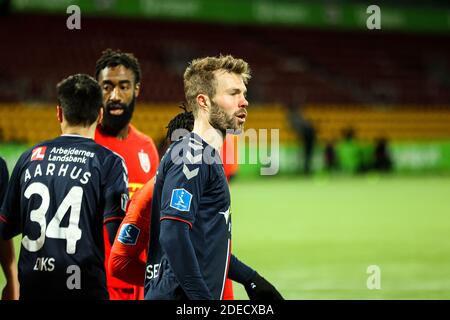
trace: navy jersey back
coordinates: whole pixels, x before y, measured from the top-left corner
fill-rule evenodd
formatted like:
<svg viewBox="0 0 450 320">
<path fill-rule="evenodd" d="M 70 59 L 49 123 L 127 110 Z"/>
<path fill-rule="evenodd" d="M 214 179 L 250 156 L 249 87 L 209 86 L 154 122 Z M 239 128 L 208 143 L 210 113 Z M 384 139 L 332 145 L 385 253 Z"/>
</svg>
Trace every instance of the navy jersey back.
<svg viewBox="0 0 450 320">
<path fill-rule="evenodd" d="M 128 198 L 127 174 L 123 159 L 108 149 L 97 144 L 91 139 L 73 135 L 64 135 L 55 139 L 41 143 L 25 152 L 19 159 L 13 171 L 1 211 L 0 222 L 1 236 L 6 239 L 22 233 L 22 242 L 19 261 L 20 299 L 108 299 L 104 265 L 103 224 L 110 219 L 123 219 L 125 212 L 126 202 Z"/>
<path fill-rule="evenodd" d="M 186 223 L 190 226 L 190 236 L 203 278 L 214 299 L 222 299 L 224 285 L 229 263 L 231 234 L 230 199 L 229 189 L 218 152 L 195 134 L 191 133 L 182 139 L 172 144 L 161 161 L 157 172 L 153 196 L 150 238 L 145 285 L 145 299 L 177 299 L 187 297 L 179 293 L 183 291 L 174 274 L 167 256 L 159 242 L 160 221 L 164 219 L 171 219 Z"/>
</svg>

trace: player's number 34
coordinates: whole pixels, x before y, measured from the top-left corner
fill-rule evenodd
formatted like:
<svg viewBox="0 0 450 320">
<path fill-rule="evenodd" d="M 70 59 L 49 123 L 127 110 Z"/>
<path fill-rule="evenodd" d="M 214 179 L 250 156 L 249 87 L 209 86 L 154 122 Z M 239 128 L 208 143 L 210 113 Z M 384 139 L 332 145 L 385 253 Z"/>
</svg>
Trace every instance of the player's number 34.
<svg viewBox="0 0 450 320">
<path fill-rule="evenodd" d="M 81 187 L 77 186 L 72 187 L 58 208 L 56 213 L 47 226 L 46 219 L 46 214 L 48 210 L 50 202 L 50 196 L 48 187 L 42 183 L 34 182 L 28 186 L 23 195 L 28 199 L 33 195 L 41 196 L 42 200 L 40 207 L 30 212 L 30 220 L 39 224 L 40 228 L 40 235 L 36 240 L 32 240 L 25 234 L 22 240 L 23 245 L 29 252 L 35 252 L 41 249 L 45 242 L 45 237 L 60 239 L 66 239 L 66 250 L 68 254 L 74 254 L 76 251 L 76 242 L 81 239 L 82 231 L 78 226 L 80 217 L 81 205 L 83 190 Z M 70 207 L 69 227 L 60 227 L 60 224 Z"/>
</svg>

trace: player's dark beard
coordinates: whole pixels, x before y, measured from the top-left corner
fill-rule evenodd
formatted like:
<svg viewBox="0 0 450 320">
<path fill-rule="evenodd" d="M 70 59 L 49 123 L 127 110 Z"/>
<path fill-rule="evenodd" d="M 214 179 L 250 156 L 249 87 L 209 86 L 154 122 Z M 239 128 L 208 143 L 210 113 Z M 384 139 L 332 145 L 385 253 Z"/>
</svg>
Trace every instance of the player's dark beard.
<svg viewBox="0 0 450 320">
<path fill-rule="evenodd" d="M 213 101 L 211 101 L 211 109 L 209 118 L 209 122 L 213 128 L 217 129 L 221 132 L 224 137 L 227 129 L 238 130 L 242 130 L 243 126 L 239 125 L 235 116 L 243 111 L 239 111 L 232 115 L 228 115 L 220 106 Z"/>
<path fill-rule="evenodd" d="M 104 109 L 103 119 L 101 124 L 102 130 L 105 134 L 113 136 L 117 136 L 122 129 L 127 125 L 128 125 L 131 120 L 134 111 L 135 105 L 135 96 L 133 96 L 132 101 L 127 105 L 123 103 L 117 103 L 113 102 L 107 103 Z M 109 110 L 119 107 L 123 109 L 123 113 L 120 115 L 111 115 Z"/>
</svg>

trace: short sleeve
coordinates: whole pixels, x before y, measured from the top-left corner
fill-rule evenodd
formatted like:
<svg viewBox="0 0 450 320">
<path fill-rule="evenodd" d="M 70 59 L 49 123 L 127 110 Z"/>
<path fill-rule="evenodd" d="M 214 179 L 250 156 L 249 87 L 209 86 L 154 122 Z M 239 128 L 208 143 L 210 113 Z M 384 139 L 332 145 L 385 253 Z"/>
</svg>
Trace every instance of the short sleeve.
<svg viewBox="0 0 450 320">
<path fill-rule="evenodd" d="M 127 170 L 123 159 L 115 154 L 113 154 L 105 165 L 110 170 L 106 170 L 104 190 L 105 199 L 104 222 L 106 222 L 112 219 L 122 219 L 125 215 L 126 208 L 128 200 L 128 179 Z"/>
</svg>

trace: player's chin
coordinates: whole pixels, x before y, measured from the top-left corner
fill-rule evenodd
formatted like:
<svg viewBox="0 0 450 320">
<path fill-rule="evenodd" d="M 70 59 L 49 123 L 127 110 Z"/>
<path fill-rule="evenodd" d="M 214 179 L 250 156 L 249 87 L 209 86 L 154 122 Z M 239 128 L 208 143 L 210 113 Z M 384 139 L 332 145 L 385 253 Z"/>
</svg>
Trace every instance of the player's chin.
<svg viewBox="0 0 450 320">
<path fill-rule="evenodd" d="M 244 125 L 243 123 L 241 124 L 237 123 L 231 128 L 232 130 L 232 132 L 228 132 L 235 135 L 237 135 L 241 134 L 244 130 Z"/>
</svg>

